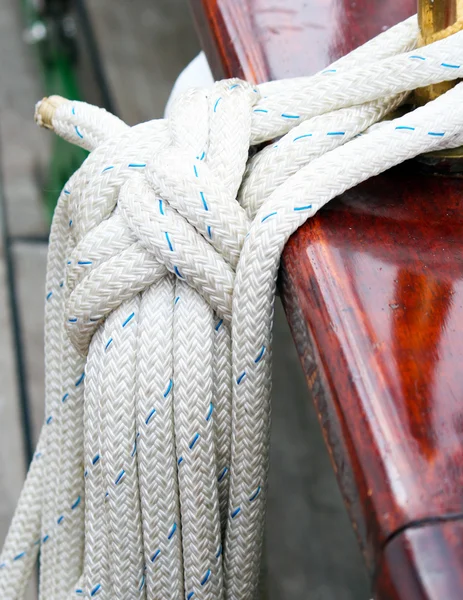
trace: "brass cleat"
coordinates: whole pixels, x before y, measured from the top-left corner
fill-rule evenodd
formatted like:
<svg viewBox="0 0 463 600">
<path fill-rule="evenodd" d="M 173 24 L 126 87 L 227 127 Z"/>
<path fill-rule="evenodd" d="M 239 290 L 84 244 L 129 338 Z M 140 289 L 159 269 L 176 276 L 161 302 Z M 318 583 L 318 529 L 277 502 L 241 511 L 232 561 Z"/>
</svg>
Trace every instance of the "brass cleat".
<svg viewBox="0 0 463 600">
<path fill-rule="evenodd" d="M 418 20 L 420 32 L 418 47 L 424 46 L 449 36 L 463 29 L 463 0 L 418 0 Z M 449 174 L 463 174 L 463 147 L 430 153 L 420 156 L 418 160 L 437 172 Z M 456 80 L 431 85 L 415 90 L 411 100 L 416 105 L 423 105 L 435 99 L 449 90 L 460 81 Z"/>
<path fill-rule="evenodd" d="M 463 0 L 418 0 L 418 20 L 420 31 L 420 37 L 418 43 L 418 47 L 424 46 L 449 36 L 463 29 Z M 415 104 L 422 105 L 435 99 L 456 85 L 457 81 L 450 81 L 435 84 L 422 88 L 416 90 L 414 96 Z"/>
</svg>

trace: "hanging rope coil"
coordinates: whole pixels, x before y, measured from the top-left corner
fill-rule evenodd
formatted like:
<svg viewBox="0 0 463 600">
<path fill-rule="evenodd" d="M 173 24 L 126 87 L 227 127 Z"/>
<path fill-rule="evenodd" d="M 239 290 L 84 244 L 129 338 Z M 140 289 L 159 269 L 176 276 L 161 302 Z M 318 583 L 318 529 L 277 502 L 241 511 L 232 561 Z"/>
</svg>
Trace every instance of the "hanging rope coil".
<svg viewBox="0 0 463 600">
<path fill-rule="evenodd" d="M 414 17 L 378 37 L 313 77 L 253 86 L 237 79 L 218 82 L 211 89 L 191 90 L 174 102 L 167 120 L 153 121 L 130 128 L 106 111 L 78 102 L 42 102 L 37 113 L 57 134 L 92 151 L 60 195 L 52 227 L 48 263 L 46 313 L 46 418 L 37 449 L 0 560 L 0 598 L 22 599 L 37 553 L 41 549 L 40 597 L 45 600 L 77 598 L 247 600 L 257 597 L 266 493 L 270 410 L 271 328 L 276 276 L 281 252 L 288 237 L 330 199 L 358 183 L 422 152 L 463 145 L 463 88 L 460 84 L 437 100 L 398 119 L 377 123 L 415 88 L 463 76 L 463 32 L 413 52 L 418 34 Z M 248 160 L 249 148 L 259 142 L 281 138 Z"/>
</svg>

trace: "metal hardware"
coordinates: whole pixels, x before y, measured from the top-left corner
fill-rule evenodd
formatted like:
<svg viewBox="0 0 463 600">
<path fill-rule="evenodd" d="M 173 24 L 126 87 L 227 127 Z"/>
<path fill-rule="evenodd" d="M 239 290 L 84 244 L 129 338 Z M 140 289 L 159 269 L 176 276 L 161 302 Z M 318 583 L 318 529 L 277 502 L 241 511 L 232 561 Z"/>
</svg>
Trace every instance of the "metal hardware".
<svg viewBox="0 0 463 600">
<path fill-rule="evenodd" d="M 420 31 L 420 38 L 417 46 L 423 46 L 444 38 L 463 29 L 463 0 L 418 0 L 418 20 Z M 417 159 L 422 165 L 436 173 L 461 176 L 463 172 L 463 147 L 430 153 L 421 156 Z M 415 90 L 411 101 L 419 106 L 435 99 L 446 92 L 458 83 L 458 80 L 431 85 Z"/>
<path fill-rule="evenodd" d="M 463 0 L 418 0 L 418 19 L 420 31 L 419 47 L 444 38 L 462 29 L 463 29 Z M 440 96 L 454 86 L 457 82 L 451 81 L 432 85 L 416 90 L 414 95 L 414 99 L 416 103 L 421 105 Z"/>
</svg>

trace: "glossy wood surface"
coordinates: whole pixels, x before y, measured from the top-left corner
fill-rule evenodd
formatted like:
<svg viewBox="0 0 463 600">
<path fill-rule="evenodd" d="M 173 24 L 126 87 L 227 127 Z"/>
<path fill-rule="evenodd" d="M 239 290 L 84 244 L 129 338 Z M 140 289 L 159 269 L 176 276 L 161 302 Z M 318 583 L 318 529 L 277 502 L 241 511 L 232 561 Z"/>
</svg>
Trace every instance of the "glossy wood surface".
<svg viewBox="0 0 463 600">
<path fill-rule="evenodd" d="M 374 595 L 377 600 L 401 600 L 405 598 L 417 598 L 451 600 L 461 600 L 461 591 L 463 587 L 463 573 L 461 567 L 463 560 L 463 525 L 461 521 L 449 521 L 430 524 L 417 528 L 410 528 L 401 533 L 390 542 L 385 550 L 375 583 Z"/>
<path fill-rule="evenodd" d="M 191 0 L 191 5 L 203 46 L 215 76 L 238 76 L 257 83 L 266 80 L 310 74 L 326 66 L 331 62 L 384 30 L 416 12 L 416 0 Z"/>
<path fill-rule="evenodd" d="M 409 163 L 369 181 L 337 198 L 293 235 L 283 254 L 280 283 L 284 305 L 337 476 L 372 577 L 377 573 L 377 600 L 443 600 L 463 597 L 463 554 L 463 331 L 463 180 L 422 174 L 418 163 Z M 204 45 L 217 76 L 243 76 L 253 81 L 312 73 L 327 66 L 329 62 L 414 12 L 415 0 L 206 0 L 192 2 Z M 407 581 L 422 581 L 426 554 L 452 557 L 437 562 L 433 585 L 409 587 Z M 453 596 L 446 594 L 450 584 Z"/>
<path fill-rule="evenodd" d="M 286 247 L 281 277 L 284 303 L 331 452 L 338 469 L 338 477 L 369 563 L 373 569 L 386 541 L 398 530 L 414 522 L 463 512 L 463 413 L 462 409 L 463 375 L 461 368 L 463 354 L 463 198 L 460 181 L 410 173 L 417 167 L 410 163 L 369 181 L 338 198 L 294 236 Z"/>
</svg>

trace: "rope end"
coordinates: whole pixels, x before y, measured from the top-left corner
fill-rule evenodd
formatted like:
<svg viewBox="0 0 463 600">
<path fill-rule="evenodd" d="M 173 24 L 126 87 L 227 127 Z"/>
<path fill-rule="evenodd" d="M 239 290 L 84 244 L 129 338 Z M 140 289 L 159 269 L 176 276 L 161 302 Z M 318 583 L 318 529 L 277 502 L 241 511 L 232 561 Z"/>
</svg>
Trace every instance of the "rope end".
<svg viewBox="0 0 463 600">
<path fill-rule="evenodd" d="M 34 117 L 37 124 L 42 127 L 53 130 L 53 119 L 56 109 L 62 104 L 69 101 L 66 99 L 57 95 L 44 98 L 36 104 Z"/>
</svg>

